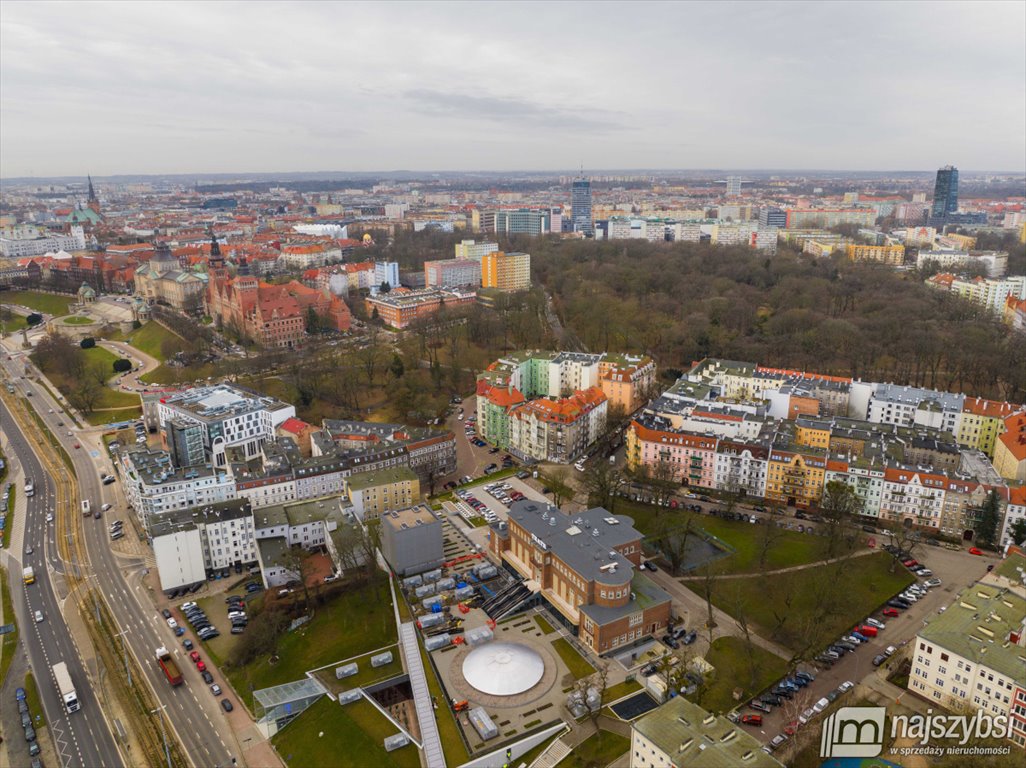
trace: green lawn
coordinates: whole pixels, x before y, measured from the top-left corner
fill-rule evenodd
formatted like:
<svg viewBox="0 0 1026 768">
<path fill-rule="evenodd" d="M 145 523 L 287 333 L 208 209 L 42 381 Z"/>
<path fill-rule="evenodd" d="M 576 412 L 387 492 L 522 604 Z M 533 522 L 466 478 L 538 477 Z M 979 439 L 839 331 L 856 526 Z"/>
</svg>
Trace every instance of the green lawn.
<svg viewBox="0 0 1026 768">
<path fill-rule="evenodd" d="M 18 645 L 18 632 L 16 627 L 12 632 L 0 636 L 0 686 L 2 686 L 11 663 L 17 651 Z M 16 624 L 7 578 L 7 570 L 0 566 L 0 603 L 2 603 L 2 623 Z"/>
<path fill-rule="evenodd" d="M 589 675 L 595 672 L 595 668 L 584 658 L 563 638 L 557 638 L 552 644 L 554 648 L 575 679 L 580 679 Z"/>
<path fill-rule="evenodd" d="M 607 688 L 603 695 L 603 702 L 606 703 L 616 701 L 625 696 L 641 689 L 641 685 L 635 680 L 627 680 Z"/>
<path fill-rule="evenodd" d="M 104 387 L 94 406 L 95 410 L 100 412 L 88 416 L 90 423 L 98 424 L 133 417 L 127 410 L 123 413 L 102 413 L 108 409 L 135 409 L 137 414 L 141 407 L 139 395 L 114 389 L 110 387 Z M 113 363 L 119 358 L 104 348 L 98 346 L 83 351 L 88 366 L 101 365 L 108 373 L 108 379 L 114 376 Z M 74 382 L 52 371 L 46 375 L 67 399 L 74 387 Z"/>
<path fill-rule="evenodd" d="M 183 368 L 170 366 L 163 364 L 138 378 L 143 384 L 168 385 L 186 383 L 218 375 L 218 368 L 213 364 L 207 363 L 200 366 Z"/>
<path fill-rule="evenodd" d="M 402 674 L 401 656 L 398 645 L 379 650 L 375 653 L 369 653 L 344 663 L 358 663 L 359 670 L 356 675 L 339 680 L 336 679 L 334 671 L 336 665 L 330 666 L 318 673 L 318 677 L 327 678 L 322 680 L 329 689 L 342 691 L 365 686 Z M 386 651 L 391 651 L 394 659 L 389 664 L 376 668 L 371 665 L 371 657 Z"/>
<path fill-rule="evenodd" d="M 629 738 L 601 729 L 576 747 L 573 751 L 557 764 L 558 768 L 602 768 L 628 751 L 631 743 Z"/>
<path fill-rule="evenodd" d="M 4 315 L 2 326 L 8 334 L 18 332 L 27 327 L 26 317 L 12 312 L 8 314 L 7 310 L 1 310 Z M 0 294 L 1 300 L 4 294 Z"/>
<path fill-rule="evenodd" d="M 534 619 L 543 633 L 544 634 L 550 634 L 556 631 L 549 621 L 545 617 L 540 614 L 535 614 Z"/>
<path fill-rule="evenodd" d="M 147 322 L 140 328 L 132 333 L 127 342 L 144 353 L 162 362 L 166 359 L 162 353 L 162 346 L 165 341 L 176 341 L 184 348 L 189 344 L 159 323 L 151 320 Z"/>
<path fill-rule="evenodd" d="M 25 674 L 24 682 L 24 686 L 26 693 L 26 699 L 33 722 L 33 726 L 37 729 L 45 725 L 45 713 L 42 707 L 36 682 L 31 672 Z"/>
<path fill-rule="evenodd" d="M 744 698 L 750 697 L 784 675 L 788 668 L 787 661 L 758 646 L 753 646 L 752 654 L 756 671 L 754 684 L 752 681 L 752 673 L 745 641 L 741 638 L 724 636 L 715 640 L 705 658 L 716 670 L 708 687 L 702 693 L 700 705 L 711 712 L 726 712 L 738 705 L 731 695 L 735 687 L 744 688 Z"/>
<path fill-rule="evenodd" d="M 397 728 L 366 700 L 361 700 L 342 707 L 325 696 L 272 738 L 272 743 L 289 768 L 320 768 L 331 765 L 340 768 L 363 768 L 374 765 L 383 768 L 416 768 L 419 764 L 417 747 L 412 743 L 394 752 L 386 752 L 383 746 L 383 739 L 398 732 Z"/>
<path fill-rule="evenodd" d="M 716 571 L 722 573 L 753 573 L 763 570 L 774 570 L 818 561 L 825 558 L 826 538 L 787 530 L 773 532 L 777 536 L 768 548 L 764 567 L 760 565 L 761 543 L 766 532 L 765 525 L 723 519 L 707 515 L 696 514 L 691 517 L 696 525 L 724 542 L 735 550 L 733 554 L 718 561 L 715 566 Z M 628 515 L 634 518 L 636 528 L 649 535 L 656 530 L 664 518 L 681 518 L 685 514 L 680 511 L 619 499 L 615 503 L 615 513 Z"/>
<path fill-rule="evenodd" d="M 251 691 L 302 679 L 306 671 L 397 643 L 397 633 L 387 580 L 380 578 L 374 587 L 364 587 L 344 593 L 326 605 L 316 607 L 314 619 L 294 632 L 288 633 L 280 640 L 278 650 L 279 660 L 272 665 L 265 656 L 243 667 L 236 667 L 228 660 L 223 668 L 240 697 L 251 703 Z"/>
<path fill-rule="evenodd" d="M 76 297 L 69 295 L 58 295 L 29 291 L 3 291 L 0 295 L 0 302 L 8 304 L 20 305 L 40 312 L 57 316 L 69 314 L 70 305 L 76 301 Z"/>
<path fill-rule="evenodd" d="M 447 765 L 452 766 L 459 766 L 468 761 L 469 756 L 452 711 L 448 706 L 440 705 L 435 717 Z M 418 643 L 419 650 L 428 684 L 430 694 L 436 701 L 443 702 L 447 701 L 427 654 L 422 644 Z"/>
<path fill-rule="evenodd" d="M 77 315 L 75 316 L 66 317 L 61 320 L 62 324 L 73 325 L 87 325 L 93 323 L 93 319 L 85 316 Z"/>
<path fill-rule="evenodd" d="M 773 577 L 772 582 L 756 577 L 717 581 L 713 595 L 713 603 L 729 614 L 736 615 L 738 605 L 743 605 L 750 620 L 756 624 L 758 633 L 797 651 L 807 648 L 818 650 L 860 621 L 915 579 L 905 568 L 889 572 L 891 557 L 882 552 L 840 563 L 818 566 Z M 687 586 L 701 595 L 700 582 L 685 582 Z"/>
</svg>

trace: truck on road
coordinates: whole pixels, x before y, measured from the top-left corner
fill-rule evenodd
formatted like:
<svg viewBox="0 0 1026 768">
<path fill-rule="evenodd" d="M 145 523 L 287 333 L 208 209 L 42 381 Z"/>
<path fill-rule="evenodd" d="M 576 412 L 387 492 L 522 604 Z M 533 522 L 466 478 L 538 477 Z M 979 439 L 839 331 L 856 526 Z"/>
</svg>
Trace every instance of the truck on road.
<svg viewBox="0 0 1026 768">
<path fill-rule="evenodd" d="M 168 650 L 164 647 L 160 647 L 156 649 L 156 657 L 159 665 L 172 686 L 182 685 L 183 677 L 181 672 Z"/>
<path fill-rule="evenodd" d="M 23 582 L 26 586 L 34 583 L 35 579 L 34 571 L 32 567 L 28 566 L 23 569 Z"/>
<path fill-rule="evenodd" d="M 61 699 L 66 710 L 69 714 L 79 710 L 80 704 L 66 664 L 65 662 L 59 662 L 52 667 L 53 673 Z"/>
</svg>

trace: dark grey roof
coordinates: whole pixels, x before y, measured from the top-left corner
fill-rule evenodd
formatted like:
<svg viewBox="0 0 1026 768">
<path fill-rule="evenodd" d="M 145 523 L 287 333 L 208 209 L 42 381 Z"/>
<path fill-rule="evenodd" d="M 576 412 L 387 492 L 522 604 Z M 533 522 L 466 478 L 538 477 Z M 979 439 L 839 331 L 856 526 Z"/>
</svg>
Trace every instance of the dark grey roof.
<svg viewBox="0 0 1026 768">
<path fill-rule="evenodd" d="M 564 514 L 554 506 L 529 500 L 514 502 L 509 511 L 509 517 L 546 545 L 549 550 L 585 579 L 613 586 L 621 586 L 630 582 L 633 574 L 633 564 L 612 548 L 642 539 L 641 535 L 633 526 L 633 518 L 621 515 L 614 515 L 602 508 L 593 508 L 571 516 Z"/>
</svg>

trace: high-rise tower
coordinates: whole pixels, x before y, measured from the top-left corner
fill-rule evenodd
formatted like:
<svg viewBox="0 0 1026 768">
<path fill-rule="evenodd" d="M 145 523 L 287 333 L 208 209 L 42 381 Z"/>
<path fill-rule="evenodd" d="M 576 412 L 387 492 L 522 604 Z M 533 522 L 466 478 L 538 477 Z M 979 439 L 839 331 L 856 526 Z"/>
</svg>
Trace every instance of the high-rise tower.
<svg viewBox="0 0 1026 768">
<path fill-rule="evenodd" d="M 949 214 L 957 212 L 958 208 L 958 169 L 951 165 L 940 168 L 937 172 L 931 213 L 933 218 L 943 218 Z"/>
<path fill-rule="evenodd" d="M 582 176 L 572 181 L 572 194 L 571 201 L 573 230 L 589 235 L 593 235 L 592 202 L 591 185 L 589 180 Z"/>
</svg>

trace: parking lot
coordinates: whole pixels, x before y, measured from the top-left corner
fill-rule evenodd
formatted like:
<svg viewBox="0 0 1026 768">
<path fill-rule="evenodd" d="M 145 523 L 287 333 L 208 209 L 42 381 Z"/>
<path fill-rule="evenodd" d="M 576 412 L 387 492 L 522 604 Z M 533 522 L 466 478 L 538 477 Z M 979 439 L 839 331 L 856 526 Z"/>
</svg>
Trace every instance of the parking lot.
<svg viewBox="0 0 1026 768">
<path fill-rule="evenodd" d="M 848 681 L 857 684 L 877 670 L 872 661 L 892 646 L 896 650 L 880 669 L 886 668 L 904 655 L 903 650 L 922 626 L 925 618 L 947 606 L 958 592 L 984 575 L 988 564 L 995 562 L 990 558 L 970 555 L 964 550 L 952 551 L 939 547 L 919 546 L 913 557 L 930 568 L 942 584 L 929 590 L 907 609 L 898 609 L 898 617 L 884 616 L 880 609 L 871 615 L 885 624 L 885 628 L 856 647 L 854 651 L 845 653 L 831 668 L 821 664 L 800 665 L 817 675 L 815 680 L 769 713 L 764 713 L 761 726 L 748 728 L 764 742 L 768 742 L 800 717 L 801 713 Z M 742 705 L 738 714 L 757 714 L 750 706 Z M 856 617 L 858 626 L 864 624 L 864 617 Z M 815 719 L 811 725 L 798 727 L 819 727 Z M 918 578 L 916 583 L 923 584 L 928 579 Z"/>
</svg>

